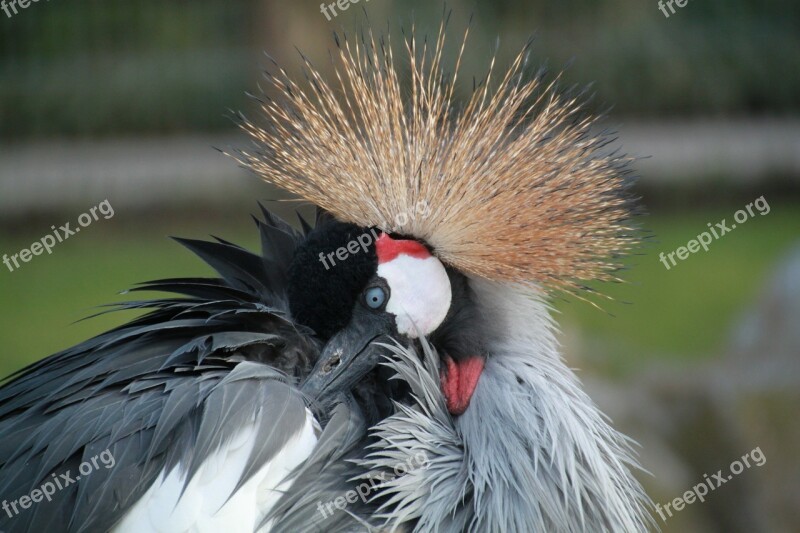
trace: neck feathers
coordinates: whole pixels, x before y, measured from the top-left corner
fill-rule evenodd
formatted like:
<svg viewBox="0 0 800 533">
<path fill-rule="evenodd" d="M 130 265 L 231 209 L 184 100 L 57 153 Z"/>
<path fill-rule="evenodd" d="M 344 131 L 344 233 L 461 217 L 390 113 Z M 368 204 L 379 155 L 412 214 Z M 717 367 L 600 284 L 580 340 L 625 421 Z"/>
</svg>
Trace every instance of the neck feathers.
<svg viewBox="0 0 800 533">
<path fill-rule="evenodd" d="M 545 304 L 530 292 L 526 295 L 514 287 L 472 279 L 472 285 L 487 328 L 488 360 L 468 410 L 457 419 L 448 415 L 438 384 L 438 355 L 427 344 L 422 364 L 419 356 L 397 348 L 394 368 L 411 386 L 419 408 L 403 409 L 377 426 L 374 432 L 381 442 L 369 465 L 378 472 L 398 462 L 397 458 L 425 451 L 428 467 L 407 474 L 386 487 L 398 505 L 386 514 L 387 520 L 395 525 L 412 519 L 422 531 L 432 526 L 441 531 L 477 530 L 482 531 L 646 531 L 649 524 L 648 500 L 630 470 L 638 468 L 624 436 L 612 429 L 559 356 L 554 327 Z"/>
</svg>

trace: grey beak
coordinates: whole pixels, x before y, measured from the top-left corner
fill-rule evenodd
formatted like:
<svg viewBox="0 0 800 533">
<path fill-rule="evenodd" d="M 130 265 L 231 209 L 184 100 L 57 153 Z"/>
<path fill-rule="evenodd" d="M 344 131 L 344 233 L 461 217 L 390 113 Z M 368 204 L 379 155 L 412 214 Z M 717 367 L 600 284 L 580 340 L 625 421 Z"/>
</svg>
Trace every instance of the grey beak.
<svg viewBox="0 0 800 533">
<path fill-rule="evenodd" d="M 349 390 L 377 366 L 386 352 L 377 344 L 389 341 L 389 323 L 385 318 L 372 315 L 355 316 L 348 326 L 334 335 L 325 346 L 318 362 L 301 387 L 303 393 L 313 399 L 320 400 Z"/>
</svg>

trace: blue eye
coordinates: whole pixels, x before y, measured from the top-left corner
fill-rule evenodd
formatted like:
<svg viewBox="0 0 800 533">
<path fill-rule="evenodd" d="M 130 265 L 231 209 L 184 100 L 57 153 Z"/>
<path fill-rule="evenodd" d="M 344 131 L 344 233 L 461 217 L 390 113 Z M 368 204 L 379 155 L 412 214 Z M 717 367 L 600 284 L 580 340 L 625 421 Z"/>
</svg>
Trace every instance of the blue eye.
<svg viewBox="0 0 800 533">
<path fill-rule="evenodd" d="M 379 286 L 375 286 L 367 289 L 364 293 L 364 299 L 367 306 L 368 307 L 375 310 L 381 309 L 385 305 L 387 298 L 387 294 L 384 288 Z"/>
</svg>

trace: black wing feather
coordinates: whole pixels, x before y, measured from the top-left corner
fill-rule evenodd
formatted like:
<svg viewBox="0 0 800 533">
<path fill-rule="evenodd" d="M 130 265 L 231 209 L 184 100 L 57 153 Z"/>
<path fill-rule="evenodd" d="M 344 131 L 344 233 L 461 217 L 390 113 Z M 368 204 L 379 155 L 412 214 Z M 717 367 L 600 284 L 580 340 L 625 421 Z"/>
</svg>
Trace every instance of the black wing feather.
<svg viewBox="0 0 800 533">
<path fill-rule="evenodd" d="M 0 389 L 0 496 L 11 501 L 27 494 L 62 473 L 77 474 L 79 465 L 109 450 L 114 460 L 113 469 L 104 467 L 55 493 L 51 502 L 42 501 L 12 517 L 0 511 L 0 531 L 103 531 L 111 528 L 144 493 L 162 471 L 180 464 L 189 466 L 190 475 L 223 440 L 258 414 L 266 421 L 258 428 L 261 443 L 248 462 L 241 484 L 297 431 L 305 420 L 304 403 L 291 382 L 311 371 L 320 346 L 309 330 L 290 321 L 286 293 L 287 270 L 301 235 L 265 209 L 263 221 L 257 221 L 264 249 L 258 256 L 220 238 L 217 242 L 177 239 L 217 271 L 220 278 L 161 279 L 138 285 L 134 291 L 169 291 L 183 297 L 129 302 L 114 306 L 119 310 L 149 308 L 150 312 L 124 325 L 32 365 L 8 378 Z"/>
</svg>

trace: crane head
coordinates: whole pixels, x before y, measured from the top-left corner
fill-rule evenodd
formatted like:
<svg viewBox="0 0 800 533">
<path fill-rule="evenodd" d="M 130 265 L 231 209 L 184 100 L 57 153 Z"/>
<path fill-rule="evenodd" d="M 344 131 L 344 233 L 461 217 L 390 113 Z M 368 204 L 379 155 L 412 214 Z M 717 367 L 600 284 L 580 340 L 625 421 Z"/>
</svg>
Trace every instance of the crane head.
<svg viewBox="0 0 800 533">
<path fill-rule="evenodd" d="M 443 27 L 434 47 L 407 44 L 402 69 L 390 45 L 370 39 L 364 44 L 343 42 L 334 55 L 335 84 L 308 65 L 314 88 L 303 91 L 282 68 L 269 77 L 278 99 L 264 99 L 262 124 L 245 119 L 242 126 L 259 148 L 231 154 L 242 164 L 272 184 L 326 211 L 338 224 L 325 226 L 308 240 L 295 259 L 289 297 L 294 320 L 311 327 L 327 345 L 315 371 L 307 383 L 308 390 L 328 391 L 347 386 L 353 377 L 377 364 L 376 339 L 391 337 L 410 343 L 421 337 L 450 339 L 450 318 L 465 316 L 458 338 L 471 337 L 459 351 L 432 343 L 442 355 L 441 388 L 452 414 L 464 412 L 483 369 L 485 335 L 478 335 L 486 305 L 469 313 L 470 291 L 487 282 L 526 295 L 532 300 L 547 300 L 553 294 L 567 293 L 585 299 L 597 291 L 590 284 L 620 281 L 621 259 L 634 249 L 639 238 L 631 217 L 633 200 L 628 191 L 631 158 L 608 148 L 611 138 L 584 109 L 581 97 L 557 94 L 555 81 L 547 82 L 544 74 L 530 78 L 525 71 L 529 49 L 524 47 L 498 83 L 479 83 L 464 103 L 457 96 L 455 75 L 442 71 L 445 36 Z M 414 212 L 420 203 L 434 208 L 428 217 L 411 217 L 398 233 L 390 224 Z M 362 236 L 371 242 L 357 254 Z M 366 305 L 374 298 L 376 310 Z"/>
<path fill-rule="evenodd" d="M 470 302 L 463 276 L 445 266 L 422 241 L 385 233 L 375 228 L 360 228 L 354 225 L 328 220 L 317 227 L 298 250 L 290 270 L 289 303 L 294 319 L 313 329 L 325 344 L 316 366 L 303 385 L 305 394 L 318 398 L 348 391 L 379 365 L 384 355 L 381 345 L 390 342 L 413 343 L 421 337 L 437 339 L 450 348 L 442 374 L 442 388 L 452 413 L 459 414 L 467 407 L 482 367 L 482 357 L 469 357 L 471 340 L 464 341 L 464 334 L 446 332 L 461 321 Z"/>
</svg>

